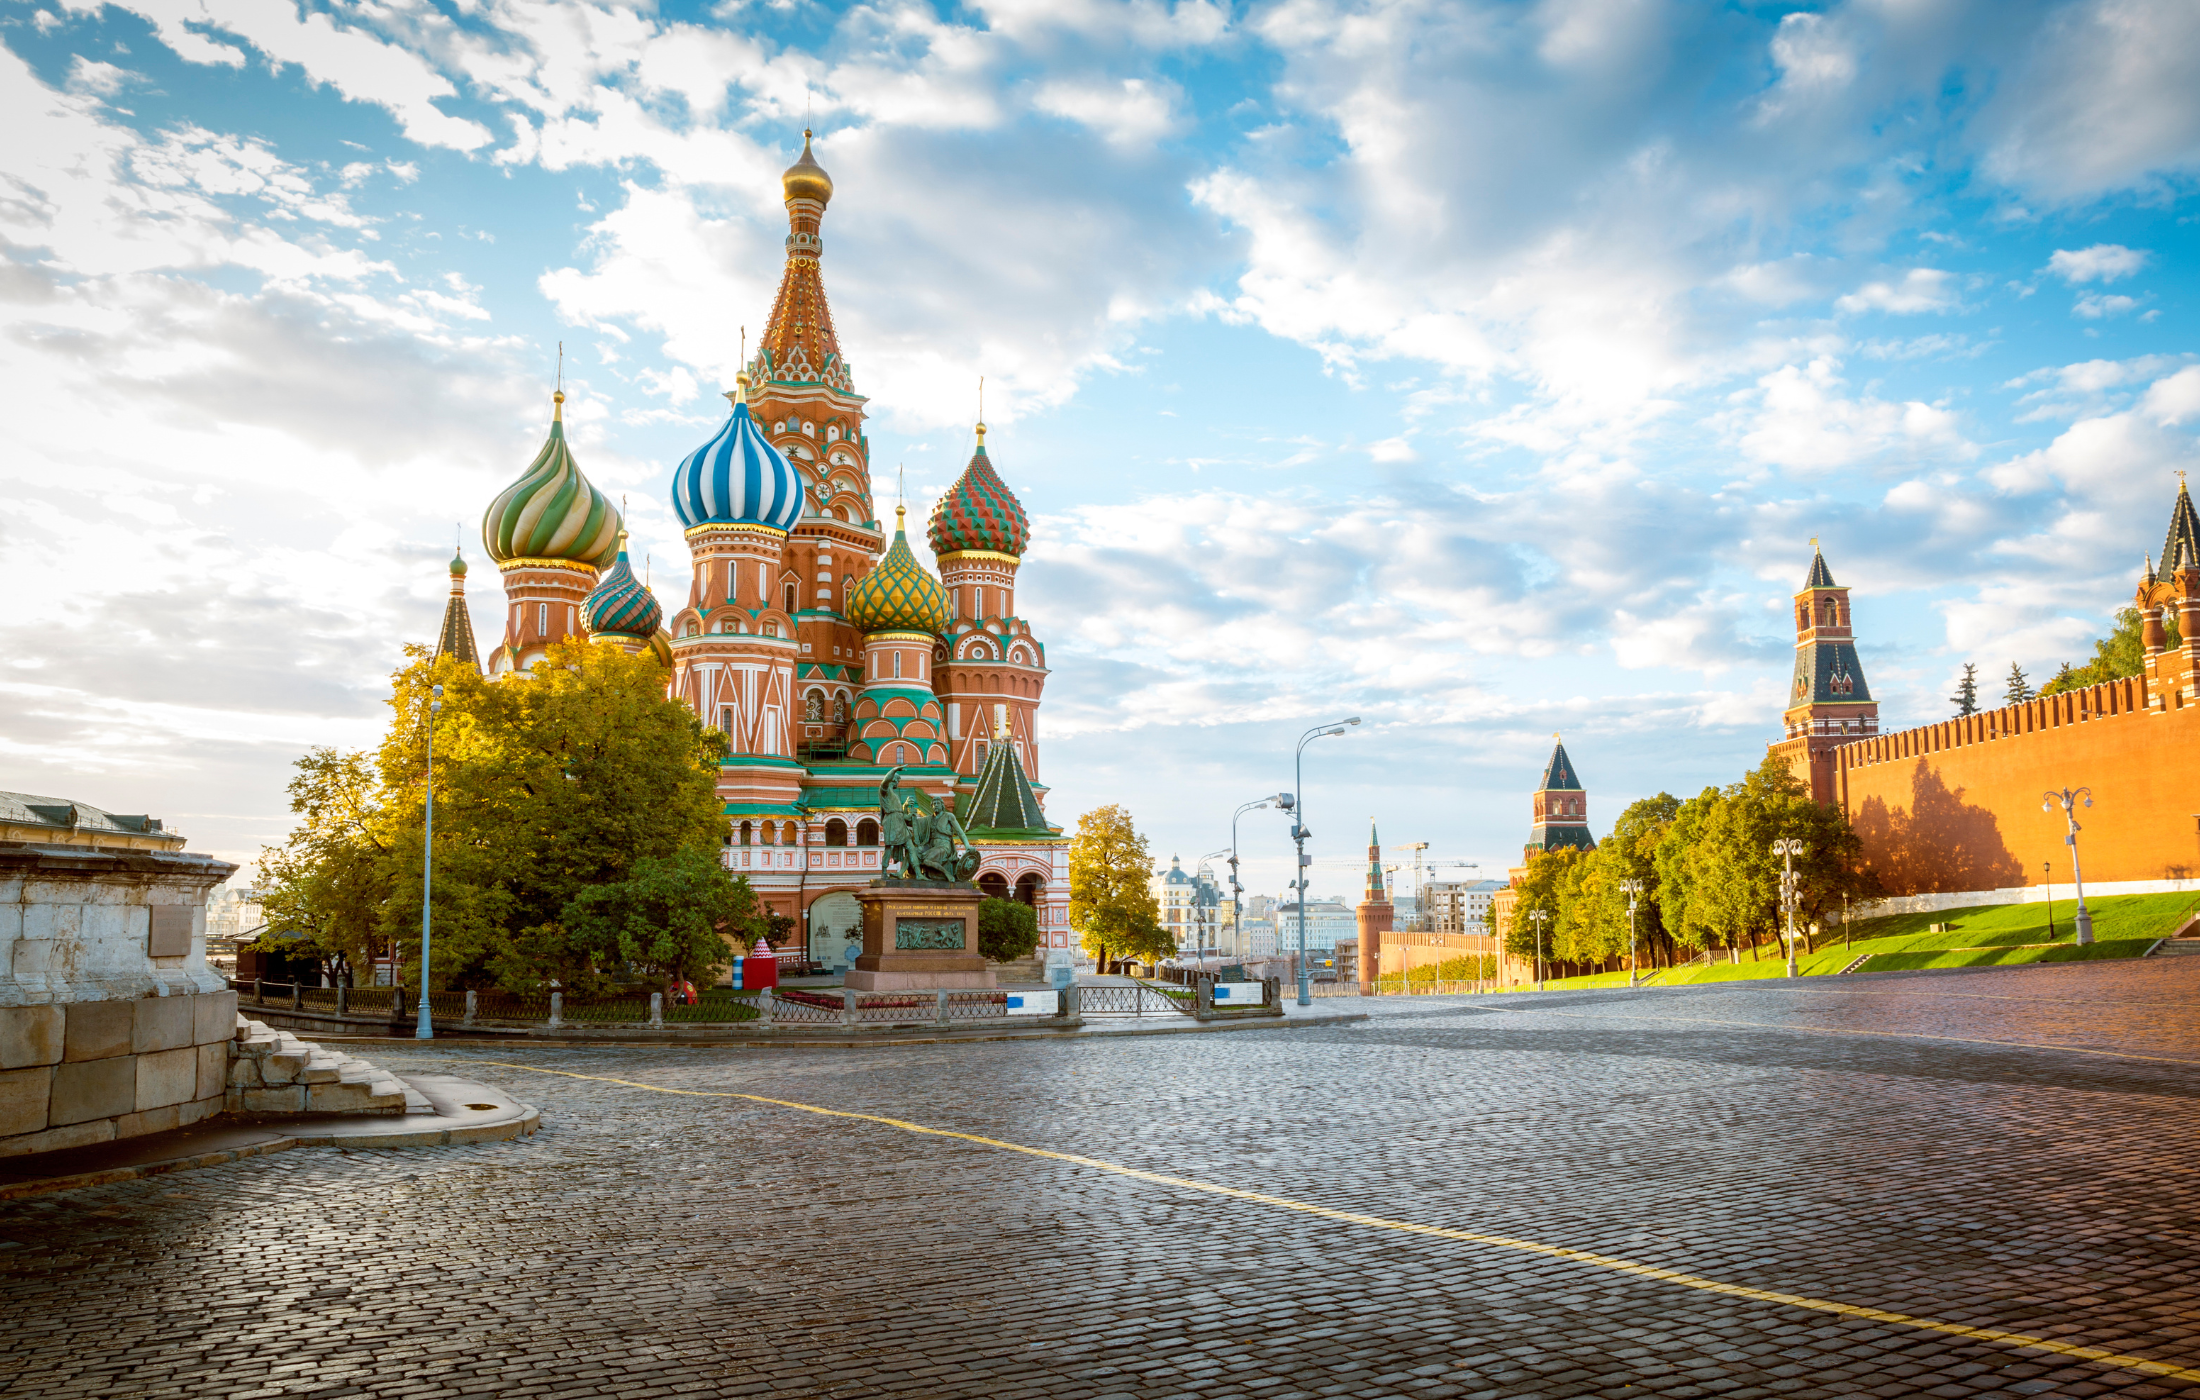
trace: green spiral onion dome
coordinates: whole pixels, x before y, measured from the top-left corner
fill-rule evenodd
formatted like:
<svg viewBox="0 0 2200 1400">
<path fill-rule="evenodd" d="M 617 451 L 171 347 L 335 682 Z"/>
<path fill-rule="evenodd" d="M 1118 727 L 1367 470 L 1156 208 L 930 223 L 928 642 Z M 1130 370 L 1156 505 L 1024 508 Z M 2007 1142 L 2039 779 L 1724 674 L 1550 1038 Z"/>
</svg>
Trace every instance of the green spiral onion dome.
<svg viewBox="0 0 2200 1400">
<path fill-rule="evenodd" d="M 1022 506 L 991 466 L 984 443 L 985 426 L 977 425 L 977 448 L 959 481 L 936 503 L 928 527 L 928 540 L 936 555 L 974 549 L 1020 557 L 1029 540 L 1029 524 Z"/>
<path fill-rule="evenodd" d="M 626 531 L 619 531 L 616 560 L 584 602 L 582 612 L 582 624 L 590 636 L 617 635 L 646 640 L 653 636 L 663 621 L 662 609 L 650 590 L 632 574 L 626 546 Z"/>
<path fill-rule="evenodd" d="M 618 511 L 581 473 L 566 442 L 562 424 L 563 393 L 554 394 L 555 406 L 549 437 L 526 472 L 494 500 L 483 517 L 483 542 L 491 558 L 500 564 L 516 559 L 542 559 L 568 561 L 602 569 L 615 555 L 622 524 Z"/>
<path fill-rule="evenodd" d="M 907 541 L 904 526 L 905 508 L 897 506 L 897 525 L 894 540 L 885 556 L 847 593 L 846 617 L 865 634 L 887 631 L 913 631 L 940 634 L 952 619 L 950 602 L 944 586 L 918 562 Z"/>
</svg>

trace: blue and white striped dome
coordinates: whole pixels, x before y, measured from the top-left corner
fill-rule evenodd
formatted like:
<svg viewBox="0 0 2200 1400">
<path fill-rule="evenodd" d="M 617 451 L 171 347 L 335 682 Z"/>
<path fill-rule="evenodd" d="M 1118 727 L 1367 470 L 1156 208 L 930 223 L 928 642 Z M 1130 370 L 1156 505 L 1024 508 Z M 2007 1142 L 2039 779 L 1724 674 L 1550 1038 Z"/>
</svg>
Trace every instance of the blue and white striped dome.
<svg viewBox="0 0 2200 1400">
<path fill-rule="evenodd" d="M 804 480 L 785 455 L 770 443 L 751 416 L 746 400 L 746 375 L 737 377 L 733 411 L 727 421 L 708 442 L 685 458 L 676 469 L 671 502 L 684 525 L 691 528 L 708 523 L 758 524 L 790 531 L 804 512 Z"/>
</svg>

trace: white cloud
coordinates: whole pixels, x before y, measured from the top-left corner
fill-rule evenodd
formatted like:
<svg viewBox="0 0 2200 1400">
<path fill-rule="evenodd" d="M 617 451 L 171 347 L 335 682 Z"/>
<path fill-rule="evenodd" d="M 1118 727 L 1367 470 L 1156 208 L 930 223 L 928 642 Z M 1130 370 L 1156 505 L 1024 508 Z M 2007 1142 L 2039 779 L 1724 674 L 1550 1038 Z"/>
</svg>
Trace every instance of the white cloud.
<svg viewBox="0 0 2200 1400">
<path fill-rule="evenodd" d="M 1056 81 L 1041 86 L 1033 97 L 1037 109 L 1079 123 L 1098 133 L 1111 144 L 1124 149 L 1149 145 L 1174 125 L 1173 97 L 1167 89 L 1140 79 L 1123 79 L 1119 81 Z"/>
<path fill-rule="evenodd" d="M 2087 293 L 2080 296 L 2073 307 L 2073 315 L 2088 319 L 2101 319 L 2126 313 L 2139 305 L 2138 300 L 2128 296 Z"/>
<path fill-rule="evenodd" d="M 1947 271 L 1914 267 L 1897 280 L 1882 280 L 1866 283 L 1855 292 L 1839 298 L 1835 307 L 1846 314 L 1875 310 L 1898 314 L 1950 311 L 1958 305 L 1955 276 Z"/>
<path fill-rule="evenodd" d="M 1801 366 L 1787 365 L 1758 380 L 1762 404 L 1739 443 L 1750 458 L 1804 473 L 1820 473 L 1863 463 L 1899 447 L 1912 456 L 1967 458 L 1974 450 L 1961 433 L 1957 416 L 1945 407 L 1919 402 L 1894 403 L 1868 396 L 1848 397 L 1835 360 L 1820 357 Z"/>
<path fill-rule="evenodd" d="M 2055 250 L 2044 270 L 2071 283 L 2110 282 L 2132 275 L 2145 266 L 2151 255 L 2147 250 L 2136 250 L 2119 244 L 2096 244 L 2080 250 Z"/>
</svg>

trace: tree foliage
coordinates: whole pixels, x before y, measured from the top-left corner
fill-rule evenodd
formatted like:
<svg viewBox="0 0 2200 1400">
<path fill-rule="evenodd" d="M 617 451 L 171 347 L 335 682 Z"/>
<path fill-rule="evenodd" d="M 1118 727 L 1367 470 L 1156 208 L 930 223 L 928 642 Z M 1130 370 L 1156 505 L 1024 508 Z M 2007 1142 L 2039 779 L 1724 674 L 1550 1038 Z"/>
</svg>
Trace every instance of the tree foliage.
<svg viewBox="0 0 2200 1400">
<path fill-rule="evenodd" d="M 1779 925 L 1778 893 L 1781 861 L 1770 852 L 1775 839 L 1801 839 L 1808 853 L 1798 861 L 1802 895 L 1799 925 L 1840 907 L 1841 896 L 1866 893 L 1867 883 L 1855 870 L 1858 841 L 1840 812 L 1812 801 L 1783 758 L 1769 755 L 1763 765 L 1732 786 L 1706 789 L 1685 801 L 1664 793 L 1632 803 L 1594 852 L 1559 849 L 1532 856 L 1518 885 L 1505 948 L 1515 958 L 1533 959 L 1537 940 L 1530 912 L 1545 911 L 1544 957 L 1553 964 L 1622 967 L 1629 948 L 1627 883 L 1639 880 L 1634 926 L 1637 954 L 1643 965 L 1704 949 L 1738 949 L 1774 938 Z"/>
<path fill-rule="evenodd" d="M 711 849 L 690 845 L 667 857 L 643 857 L 635 861 L 626 880 L 584 887 L 564 907 L 560 921 L 572 949 L 591 970 L 625 965 L 670 980 L 696 980 L 729 961 L 762 930 L 758 902 L 745 877 L 731 876 Z"/>
<path fill-rule="evenodd" d="M 1160 922 L 1158 902 L 1151 890 L 1152 860 L 1146 839 L 1138 833 L 1126 808 L 1110 803 L 1082 815 L 1069 849 L 1070 923 L 1080 933 L 1081 945 L 1104 966 L 1109 956 L 1155 961 L 1176 953 L 1174 941 Z"/>
<path fill-rule="evenodd" d="M 1014 899 L 988 898 L 978 906 L 979 950 L 988 960 L 999 963 L 1010 962 L 1029 956 L 1039 945 L 1039 931 L 1036 910 Z"/>
<path fill-rule="evenodd" d="M 2073 667 L 2065 663 L 2052 680 L 2040 688 L 2039 694 L 2044 696 L 2080 689 L 2107 681 L 2138 676 L 2143 673 L 2145 653 L 2142 615 L 2135 606 L 2118 610 L 2110 633 L 2094 643 L 2094 658 L 2084 666 Z M 2167 647 L 2174 648 L 2181 645 L 2175 607 L 2164 607 L 2162 615 Z"/>
<path fill-rule="evenodd" d="M 2025 673 L 2017 663 L 2012 661 L 2009 675 L 2006 680 L 2004 702 L 2007 706 L 2024 703 L 2034 698 L 2037 693 L 2029 684 Z"/>
<path fill-rule="evenodd" d="M 292 799 L 303 820 L 286 843 L 263 856 L 262 873 L 273 908 L 314 934 L 409 952 L 418 973 L 429 687 L 445 687 L 434 741 L 434 983 L 445 986 L 502 986 L 516 990 L 582 982 L 609 969 L 565 926 L 564 910 L 584 889 L 626 881 L 640 859 L 666 859 L 687 847 L 715 853 L 725 830 L 714 789 L 719 737 L 664 694 L 664 674 L 651 655 L 627 656 L 615 647 L 576 641 L 558 644 L 530 677 L 493 682 L 452 658 L 436 664 L 418 647 L 393 677 L 391 725 L 375 759 L 318 749 L 301 760 Z"/>
<path fill-rule="evenodd" d="M 1964 666 L 1962 678 L 1954 695 L 1950 697 L 1950 703 L 1955 706 L 1955 713 L 1958 717 L 1971 715 L 1977 712 L 1978 683 L 1976 677 L 1976 664 L 1966 662 Z"/>
</svg>

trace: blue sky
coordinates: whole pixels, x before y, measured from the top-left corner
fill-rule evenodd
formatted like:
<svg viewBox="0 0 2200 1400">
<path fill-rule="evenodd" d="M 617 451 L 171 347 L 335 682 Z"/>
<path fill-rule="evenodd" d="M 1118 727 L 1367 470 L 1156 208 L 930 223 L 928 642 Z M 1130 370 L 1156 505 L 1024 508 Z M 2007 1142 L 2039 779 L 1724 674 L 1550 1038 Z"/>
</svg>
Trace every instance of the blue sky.
<svg viewBox="0 0 2200 1400">
<path fill-rule="evenodd" d="M 760 327 L 782 257 L 777 183 L 807 112 L 838 190 L 825 226 L 827 283 L 883 467 L 903 462 L 920 512 L 966 458 L 981 373 L 995 459 L 1036 519 L 1020 602 L 1051 651 L 1042 766 L 1055 819 L 1123 800 L 1167 857 L 1221 847 L 1235 805 L 1288 784 L 1291 741 L 1314 722 L 1356 712 L 1366 724 L 1317 748 L 1307 793 L 1324 888 L 1352 890 L 1364 824 L 1498 873 L 1526 834 L 1526 791 L 1562 730 L 1603 829 L 1628 799 L 1733 780 L 1775 735 L 1790 655 L 1786 607 L 1817 535 L 1856 601 L 1864 661 L 1890 726 L 1937 718 L 1965 660 L 1991 679 L 2083 658 L 2160 538 L 2180 468 L 2200 466 L 2194 176 L 2200 171 L 2200 11 L 2182 0 L 1837 3 L 1098 3 L 642 6 L 531 0 L 292 5 L 288 0 L 5 0 L 0 51 L 0 371 L 12 433 L 0 566 L 12 602 L 0 671 L 0 786 L 167 814 L 203 848 L 246 859 L 283 832 L 286 765 L 309 743 L 369 743 L 398 645 L 432 636 L 454 530 L 479 562 L 478 514 L 540 444 L 558 342 L 566 344 L 572 434 L 585 471 L 629 500 L 638 544 L 676 595 L 683 553 L 664 494 L 672 462 L 708 433 L 744 327 Z M 1284 878 L 1280 821 L 1245 826 L 1256 889 Z M 476 570 L 476 617 L 495 618 L 493 571 Z"/>
</svg>

